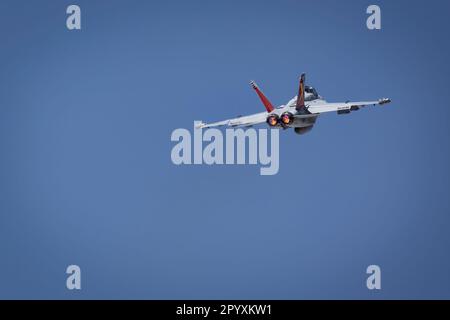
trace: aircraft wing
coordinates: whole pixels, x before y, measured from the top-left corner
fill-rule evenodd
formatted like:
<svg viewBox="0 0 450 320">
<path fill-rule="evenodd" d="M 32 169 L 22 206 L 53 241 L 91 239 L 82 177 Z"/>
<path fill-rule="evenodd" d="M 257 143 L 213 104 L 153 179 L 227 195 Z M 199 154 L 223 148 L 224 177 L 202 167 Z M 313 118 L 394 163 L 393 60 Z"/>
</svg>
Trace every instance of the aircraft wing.
<svg viewBox="0 0 450 320">
<path fill-rule="evenodd" d="M 268 112 L 261 112 L 263 113 L 252 114 L 254 115 L 243 116 L 235 118 L 212 123 L 204 123 L 202 122 L 195 127 L 198 128 L 207 128 L 220 126 L 237 127 L 247 127 L 266 122 Z"/>
<path fill-rule="evenodd" d="M 390 102 L 392 100 L 385 98 L 374 101 L 365 101 L 353 102 L 333 103 L 329 103 L 319 104 L 315 105 L 313 104 L 308 107 L 307 108 L 309 112 L 313 113 L 336 112 L 341 113 L 339 112 L 346 113 L 352 111 L 357 110 L 363 107 L 371 105 L 382 105 Z"/>
</svg>

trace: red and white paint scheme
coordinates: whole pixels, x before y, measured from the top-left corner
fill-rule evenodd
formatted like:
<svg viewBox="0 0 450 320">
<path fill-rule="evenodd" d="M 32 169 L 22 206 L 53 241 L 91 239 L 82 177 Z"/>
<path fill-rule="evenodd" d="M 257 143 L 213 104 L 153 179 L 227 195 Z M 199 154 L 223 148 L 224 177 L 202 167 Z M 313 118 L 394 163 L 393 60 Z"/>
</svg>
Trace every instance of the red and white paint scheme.
<svg viewBox="0 0 450 320">
<path fill-rule="evenodd" d="M 392 101 L 388 97 L 373 101 L 344 102 L 338 103 L 328 103 L 321 97 L 313 87 L 305 85 L 305 73 L 300 77 L 298 94 L 286 104 L 275 108 L 266 96 L 262 92 L 254 81 L 249 82 L 256 92 L 267 111 L 265 112 L 249 115 L 212 123 L 200 123 L 196 128 L 206 128 L 219 126 L 240 127 L 248 127 L 266 122 L 271 127 L 284 129 L 293 128 L 297 134 L 304 134 L 312 129 L 318 116 L 322 113 L 335 111 L 339 114 L 347 114 L 369 105 L 383 105 Z"/>
</svg>

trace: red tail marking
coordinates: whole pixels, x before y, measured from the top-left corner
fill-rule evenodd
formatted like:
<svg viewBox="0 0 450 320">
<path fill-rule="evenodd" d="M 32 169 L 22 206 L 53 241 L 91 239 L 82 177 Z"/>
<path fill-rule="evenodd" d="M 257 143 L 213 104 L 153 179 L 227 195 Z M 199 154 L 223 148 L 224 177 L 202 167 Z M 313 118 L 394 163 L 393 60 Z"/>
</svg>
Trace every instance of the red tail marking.
<svg viewBox="0 0 450 320">
<path fill-rule="evenodd" d="M 297 95 L 296 109 L 299 110 L 303 109 L 305 107 L 304 100 L 304 91 L 305 87 L 304 86 L 305 78 L 305 74 L 302 74 L 300 80 L 298 96 Z"/>
<path fill-rule="evenodd" d="M 271 103 L 258 87 L 255 82 L 251 81 L 251 85 L 258 95 L 265 107 L 268 113 L 272 112 L 275 109 Z"/>
</svg>

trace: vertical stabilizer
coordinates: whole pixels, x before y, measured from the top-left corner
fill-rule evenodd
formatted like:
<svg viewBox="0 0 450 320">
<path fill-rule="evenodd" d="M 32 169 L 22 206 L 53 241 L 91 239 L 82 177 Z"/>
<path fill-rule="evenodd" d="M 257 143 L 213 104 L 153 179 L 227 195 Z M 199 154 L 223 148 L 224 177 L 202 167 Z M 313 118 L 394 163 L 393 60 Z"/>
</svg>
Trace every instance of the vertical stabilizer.
<svg viewBox="0 0 450 320">
<path fill-rule="evenodd" d="M 250 83 L 253 88 L 256 92 L 264 105 L 268 113 L 272 112 L 275 109 L 271 103 L 267 98 L 262 92 L 253 80 Z"/>
</svg>

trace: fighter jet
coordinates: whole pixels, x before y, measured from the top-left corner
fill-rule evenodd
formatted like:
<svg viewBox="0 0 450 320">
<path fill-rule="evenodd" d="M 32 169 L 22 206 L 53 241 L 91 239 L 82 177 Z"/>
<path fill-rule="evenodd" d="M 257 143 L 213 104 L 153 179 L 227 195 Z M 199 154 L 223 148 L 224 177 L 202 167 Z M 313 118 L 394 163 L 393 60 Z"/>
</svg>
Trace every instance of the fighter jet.
<svg viewBox="0 0 450 320">
<path fill-rule="evenodd" d="M 313 127 L 319 115 L 328 112 L 337 112 L 337 114 L 348 114 L 353 111 L 356 111 L 363 107 L 371 105 L 383 105 L 392 101 L 388 98 L 384 98 L 374 101 L 366 101 L 333 103 L 329 103 L 322 98 L 313 87 L 305 85 L 305 74 L 303 73 L 300 78 L 298 94 L 286 104 L 275 108 L 269 100 L 263 93 L 254 81 L 249 82 L 265 107 L 266 112 L 249 115 L 212 123 L 205 123 L 201 122 L 195 127 L 200 128 L 206 128 L 219 126 L 240 127 L 248 127 L 265 122 L 269 127 L 287 129 L 292 127 L 297 134 L 303 134 L 310 131 Z"/>
</svg>

